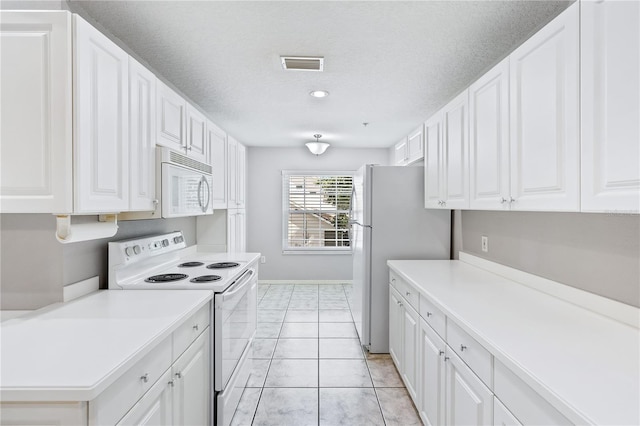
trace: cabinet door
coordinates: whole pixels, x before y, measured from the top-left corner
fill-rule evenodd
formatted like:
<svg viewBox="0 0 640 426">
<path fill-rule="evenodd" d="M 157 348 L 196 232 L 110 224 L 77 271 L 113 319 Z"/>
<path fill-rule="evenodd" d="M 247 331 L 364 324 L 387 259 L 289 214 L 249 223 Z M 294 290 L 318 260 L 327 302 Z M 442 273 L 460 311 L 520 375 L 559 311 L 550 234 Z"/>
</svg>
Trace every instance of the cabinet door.
<svg viewBox="0 0 640 426">
<path fill-rule="evenodd" d="M 237 211 L 236 227 L 237 243 L 237 248 L 236 246 L 238 252 L 246 252 L 246 213 L 244 209 Z"/>
<path fill-rule="evenodd" d="M 208 137 L 208 141 L 210 148 L 209 162 L 212 166 L 213 170 L 213 209 L 227 209 L 228 184 L 227 147 L 227 138 L 226 133 L 210 122 L 208 122 L 207 131 Z"/>
<path fill-rule="evenodd" d="M 451 101 L 443 110 L 444 136 L 444 177 L 444 207 L 448 209 L 463 209 L 468 208 L 469 197 L 468 150 L 468 91 L 466 90 Z"/>
<path fill-rule="evenodd" d="M 590 0 L 581 2 L 581 49 L 582 151 L 582 211 L 604 212 L 611 211 L 640 212 L 640 9 L 640 3 L 633 1 Z"/>
<path fill-rule="evenodd" d="M 419 346 L 419 372 L 418 395 L 419 400 L 417 405 L 421 419 L 427 426 L 438 426 L 444 424 L 445 416 L 445 366 L 444 359 L 446 344 L 425 321 L 421 319 L 420 323 Z"/>
<path fill-rule="evenodd" d="M 580 148 L 579 143 L 579 2 L 576 2 L 523 44 L 510 55 L 510 124 L 511 128 L 510 149 L 512 171 L 511 182 L 512 209 L 524 210 L 579 211 Z"/>
<path fill-rule="evenodd" d="M 6 425 L 87 425 L 87 402 L 2 402 L 0 405 L 0 424 Z"/>
<path fill-rule="evenodd" d="M 509 208 L 510 191 L 509 124 L 509 60 L 508 57 L 484 75 L 469 88 L 469 115 L 470 157 L 469 161 L 470 175 L 470 209 L 490 209 L 497 210 Z"/>
<path fill-rule="evenodd" d="M 417 396 L 418 382 L 419 360 L 419 318 L 418 314 L 407 302 L 403 300 L 401 306 L 403 307 L 402 318 L 403 352 L 404 357 L 403 366 L 402 378 L 409 394 L 417 406 L 418 402 Z"/>
<path fill-rule="evenodd" d="M 448 346 L 445 360 L 447 361 L 446 372 L 446 425 L 488 425 L 493 424 L 493 394 L 472 371 Z"/>
<path fill-rule="evenodd" d="M 117 424 L 119 426 L 137 426 L 141 425 L 156 426 L 172 425 L 172 406 L 172 386 L 174 386 L 171 375 L 171 371 L 169 368 L 149 390 Z"/>
<path fill-rule="evenodd" d="M 405 137 L 394 145 L 394 165 L 399 166 L 403 166 L 407 164 L 407 140 Z"/>
<path fill-rule="evenodd" d="M 401 304 L 402 299 L 397 291 L 393 287 L 389 287 L 389 352 L 394 362 L 399 373 L 402 375 L 404 368 L 403 364 L 404 358 L 402 343 L 403 337 L 402 329 L 403 315 L 403 310 Z"/>
<path fill-rule="evenodd" d="M 176 361 L 172 368 L 174 377 L 172 381 L 176 384 L 173 389 L 173 425 L 190 425 L 197 426 L 210 424 L 211 393 L 210 372 L 210 348 L 209 328 L 207 328 Z"/>
<path fill-rule="evenodd" d="M 186 103 L 184 99 L 174 91 L 159 80 L 157 82 L 157 137 L 156 141 L 157 145 L 165 146 L 184 153 L 186 144 L 185 142 L 186 132 L 185 124 L 186 114 Z"/>
<path fill-rule="evenodd" d="M 493 426 L 521 426 L 522 424 L 500 401 L 497 397 L 494 396 L 494 419 Z"/>
<path fill-rule="evenodd" d="M 0 75 L 0 123 L 0 136 L 2 155 L 0 159 L 0 213 L 71 213 L 73 209 L 72 176 L 72 22 L 70 13 L 63 11 L 41 12 L 22 12 L 2 11 L 0 34 L 2 71 Z"/>
<path fill-rule="evenodd" d="M 209 149 L 207 147 L 207 120 L 205 116 L 189 104 L 187 104 L 186 125 L 187 123 L 186 144 L 187 155 L 192 158 L 201 162 L 206 163 Z"/>
<path fill-rule="evenodd" d="M 74 15 L 75 44 L 74 101 L 74 165 L 75 213 L 112 212 L 127 211 L 129 206 L 129 184 L 128 79 L 128 54 L 105 36 L 77 15 Z"/>
<path fill-rule="evenodd" d="M 156 78 L 154 74 L 132 58 L 129 58 L 129 133 L 130 175 L 130 211 L 150 211 L 155 210 L 157 202 L 156 195 L 155 175 L 156 105 Z"/>
<path fill-rule="evenodd" d="M 424 137 L 425 139 L 424 160 L 425 174 L 425 208 L 442 208 L 442 199 L 443 183 L 442 181 L 444 173 L 442 166 L 444 157 L 442 133 L 442 115 L 439 113 L 425 123 Z"/>
<path fill-rule="evenodd" d="M 238 232 L 238 227 L 237 220 L 238 218 L 236 209 L 227 209 L 227 250 L 230 254 L 238 251 L 238 242 L 237 238 Z"/>
<path fill-rule="evenodd" d="M 423 126 L 420 126 L 409 135 L 407 139 L 407 164 L 411 164 L 424 158 L 424 145 L 423 130 Z"/>
<path fill-rule="evenodd" d="M 227 138 L 228 156 L 228 179 L 229 183 L 228 190 L 228 208 L 237 208 L 238 202 L 238 142 L 228 134 Z"/>
<path fill-rule="evenodd" d="M 246 200 L 246 147 L 242 144 L 238 143 L 237 160 L 237 208 L 244 209 Z"/>
</svg>

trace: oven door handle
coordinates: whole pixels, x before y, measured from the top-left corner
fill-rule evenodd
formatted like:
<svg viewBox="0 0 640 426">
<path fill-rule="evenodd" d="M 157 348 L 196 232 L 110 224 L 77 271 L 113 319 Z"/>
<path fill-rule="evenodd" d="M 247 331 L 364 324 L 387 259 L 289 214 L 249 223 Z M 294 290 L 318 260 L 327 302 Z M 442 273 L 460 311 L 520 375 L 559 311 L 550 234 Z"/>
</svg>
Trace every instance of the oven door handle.
<svg viewBox="0 0 640 426">
<path fill-rule="evenodd" d="M 235 283 L 230 286 L 228 290 L 222 293 L 223 298 L 225 299 L 233 297 L 237 292 L 241 291 L 245 284 L 251 277 L 254 273 L 254 269 L 250 269 L 245 271 Z"/>
</svg>

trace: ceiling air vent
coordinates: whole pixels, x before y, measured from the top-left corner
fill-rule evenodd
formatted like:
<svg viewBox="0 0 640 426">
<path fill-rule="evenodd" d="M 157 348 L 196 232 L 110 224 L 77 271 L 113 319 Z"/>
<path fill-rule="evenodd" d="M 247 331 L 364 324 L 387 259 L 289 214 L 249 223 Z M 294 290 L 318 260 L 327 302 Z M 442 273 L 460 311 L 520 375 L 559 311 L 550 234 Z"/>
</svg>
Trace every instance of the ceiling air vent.
<svg viewBox="0 0 640 426">
<path fill-rule="evenodd" d="M 282 65 L 285 70 L 304 71 L 317 71 L 322 72 L 324 59 L 323 57 L 307 57 L 285 56 L 280 56 Z"/>
</svg>

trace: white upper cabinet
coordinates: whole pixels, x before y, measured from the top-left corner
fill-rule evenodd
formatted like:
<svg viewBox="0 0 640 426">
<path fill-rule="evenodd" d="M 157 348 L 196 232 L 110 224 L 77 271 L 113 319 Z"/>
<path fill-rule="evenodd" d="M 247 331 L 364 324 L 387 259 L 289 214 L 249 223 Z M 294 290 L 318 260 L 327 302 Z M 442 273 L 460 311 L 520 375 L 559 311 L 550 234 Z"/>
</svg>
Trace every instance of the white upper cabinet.
<svg viewBox="0 0 640 426">
<path fill-rule="evenodd" d="M 156 104 L 156 76 L 132 58 L 129 59 L 129 148 L 131 169 L 130 174 L 130 211 L 154 211 L 157 203 L 156 193 L 155 176 Z"/>
<path fill-rule="evenodd" d="M 228 134 L 227 138 L 228 146 L 228 177 L 229 181 L 228 204 L 228 208 L 245 208 L 245 191 L 246 153 L 246 148 L 232 137 Z"/>
<path fill-rule="evenodd" d="M 246 147 L 242 144 L 238 144 L 237 169 L 237 208 L 243 209 L 246 205 Z"/>
<path fill-rule="evenodd" d="M 0 33 L 2 71 L 0 88 L 1 96 L 0 136 L 2 153 L 0 167 L 0 213 L 68 213 L 73 210 L 72 181 L 73 172 L 72 161 L 72 20 L 70 14 L 62 11 L 40 12 L 1 12 Z"/>
<path fill-rule="evenodd" d="M 186 114 L 187 114 L 186 121 L 187 126 L 186 139 L 186 151 L 188 156 L 204 163 L 207 162 L 209 148 L 206 128 L 207 124 L 207 120 L 205 116 L 192 106 L 187 103 Z"/>
<path fill-rule="evenodd" d="M 638 213 L 640 209 L 640 3 L 636 1 L 590 1 L 581 1 L 581 46 L 582 152 L 582 210 L 594 212 L 621 211 Z"/>
<path fill-rule="evenodd" d="M 185 124 L 187 103 L 181 96 L 165 84 L 158 80 L 157 83 L 157 145 L 165 146 L 177 151 L 184 152 L 186 145 L 186 128 Z"/>
<path fill-rule="evenodd" d="M 128 79 L 128 54 L 105 36 L 77 15 L 74 15 L 75 52 L 74 73 L 74 201 L 76 213 L 112 212 L 126 211 L 129 206 L 129 186 Z"/>
<path fill-rule="evenodd" d="M 444 132 L 444 201 L 443 207 L 450 209 L 463 209 L 468 208 L 469 200 L 469 184 L 468 151 L 469 147 L 468 130 L 468 91 L 465 90 L 442 109 Z"/>
<path fill-rule="evenodd" d="M 514 51 L 510 56 L 510 95 L 511 197 L 511 208 L 521 210 L 578 211 L 580 206 L 579 83 L 579 2 L 576 2 Z"/>
<path fill-rule="evenodd" d="M 469 159 L 470 181 L 470 209 L 508 209 L 510 204 L 509 113 L 509 58 L 501 62 L 469 87 L 469 133 L 470 141 L 469 146 L 470 154 Z"/>
<path fill-rule="evenodd" d="M 414 130 L 407 138 L 407 158 L 406 163 L 409 164 L 416 162 L 424 158 L 424 148 L 423 125 Z"/>
<path fill-rule="evenodd" d="M 210 147 L 208 163 L 212 165 L 213 171 L 213 209 L 227 209 L 228 181 L 227 171 L 228 173 L 227 158 L 228 149 L 227 144 L 227 136 L 225 132 L 209 121 L 207 127 L 207 131 L 208 143 Z"/>
<path fill-rule="evenodd" d="M 407 143 L 407 138 L 405 137 L 397 142 L 394 146 L 394 165 L 399 166 L 406 165 L 407 161 L 407 154 L 408 150 Z"/>
<path fill-rule="evenodd" d="M 441 113 L 438 113 L 425 123 L 424 130 L 424 136 L 425 140 L 424 144 L 425 190 L 425 208 L 437 208 L 442 207 L 443 191 L 444 193 L 443 184 L 444 174 L 443 169 L 444 153 L 443 138 L 442 134 L 443 128 L 442 117 Z"/>
</svg>

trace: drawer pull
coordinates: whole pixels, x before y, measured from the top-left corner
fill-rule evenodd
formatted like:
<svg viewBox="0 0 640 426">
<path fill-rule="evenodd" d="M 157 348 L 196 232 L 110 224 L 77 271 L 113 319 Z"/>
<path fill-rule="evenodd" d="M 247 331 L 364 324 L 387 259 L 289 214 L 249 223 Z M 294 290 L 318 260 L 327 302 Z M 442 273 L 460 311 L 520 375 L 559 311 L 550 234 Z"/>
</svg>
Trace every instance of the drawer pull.
<svg viewBox="0 0 640 426">
<path fill-rule="evenodd" d="M 178 372 L 174 375 L 179 379 L 183 378 L 182 377 L 182 376 L 181 372 Z"/>
<path fill-rule="evenodd" d="M 171 387 L 175 387 L 173 386 L 175 385 L 173 380 L 171 380 L 168 382 L 168 386 L 169 384 Z"/>
<path fill-rule="evenodd" d="M 445 352 L 441 350 L 439 352 L 439 356 L 441 356 L 445 354 Z"/>
<path fill-rule="evenodd" d="M 144 375 L 140 377 L 140 380 L 144 381 L 143 382 L 143 383 L 147 383 L 148 381 L 148 373 L 145 373 Z"/>
<path fill-rule="evenodd" d="M 447 362 L 450 358 L 445 356 L 444 359 L 445 362 Z"/>
<path fill-rule="evenodd" d="M 395 277 L 394 279 L 393 277 L 391 280 L 392 283 L 395 283 L 396 281 Z"/>
<path fill-rule="evenodd" d="M 467 346 L 461 344 L 460 346 L 460 350 L 463 351 L 467 349 Z"/>
<path fill-rule="evenodd" d="M 397 305 L 400 305 L 401 307 L 401 302 L 400 301 L 396 301 Z"/>
<path fill-rule="evenodd" d="M 199 329 L 199 328 L 198 324 L 197 324 L 193 326 L 193 330 L 198 331 Z"/>
<path fill-rule="evenodd" d="M 426 315 L 428 317 L 432 316 L 432 313 L 431 312 L 427 312 Z"/>
<path fill-rule="evenodd" d="M 406 296 L 410 296 L 411 294 L 411 293 L 407 291 L 406 294 Z"/>
</svg>

